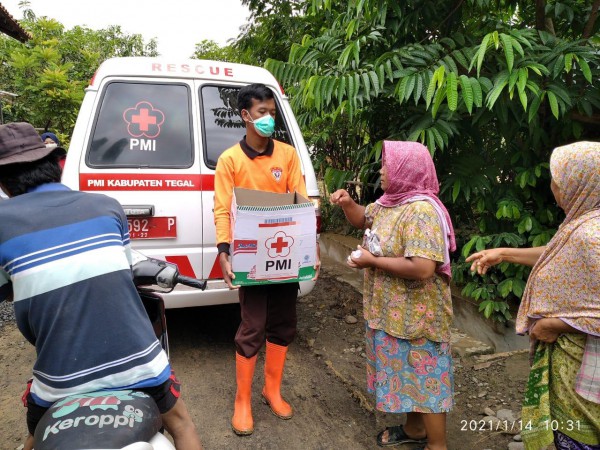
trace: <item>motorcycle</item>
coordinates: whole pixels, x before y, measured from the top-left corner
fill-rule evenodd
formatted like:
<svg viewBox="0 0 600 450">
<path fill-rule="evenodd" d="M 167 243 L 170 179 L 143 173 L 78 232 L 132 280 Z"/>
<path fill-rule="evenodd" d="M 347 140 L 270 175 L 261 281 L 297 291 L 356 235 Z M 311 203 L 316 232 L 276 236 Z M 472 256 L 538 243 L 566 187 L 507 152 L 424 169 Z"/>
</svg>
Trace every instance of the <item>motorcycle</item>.
<svg viewBox="0 0 600 450">
<path fill-rule="evenodd" d="M 44 450 L 107 449 L 140 450 L 174 450 L 175 448 L 163 434 L 161 415 L 153 399 L 142 391 L 130 390 L 108 390 L 72 395 L 56 402 L 46 412 L 38 424 L 34 437 L 34 450 Z M 184 276 L 180 274 L 176 265 L 168 262 L 146 257 L 138 252 L 134 252 L 133 271 L 134 282 L 160 344 L 169 356 L 169 351 L 166 319 L 164 303 L 160 294 L 170 292 L 178 283 L 202 290 L 206 289 L 206 281 Z"/>
</svg>

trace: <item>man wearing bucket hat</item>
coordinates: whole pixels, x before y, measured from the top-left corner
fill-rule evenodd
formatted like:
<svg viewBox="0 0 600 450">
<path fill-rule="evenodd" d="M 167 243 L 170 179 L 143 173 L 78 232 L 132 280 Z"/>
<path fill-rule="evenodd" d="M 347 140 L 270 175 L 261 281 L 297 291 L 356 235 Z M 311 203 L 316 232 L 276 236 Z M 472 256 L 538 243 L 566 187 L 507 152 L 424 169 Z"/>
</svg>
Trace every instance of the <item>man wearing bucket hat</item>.
<svg viewBox="0 0 600 450">
<path fill-rule="evenodd" d="M 201 445 L 194 425 L 180 394 L 180 384 L 172 371 L 166 355 L 160 346 L 132 281 L 131 258 L 127 220 L 120 204 L 109 196 L 72 191 L 60 183 L 61 172 L 54 146 L 46 146 L 31 124 L 25 123 L 0 124 L 0 186 L 12 199 L 0 203 L 0 300 L 13 300 L 17 326 L 26 339 L 36 347 L 37 358 L 33 369 L 33 376 L 23 397 L 27 412 L 28 437 L 23 449 L 32 449 L 35 427 L 49 406 L 68 395 L 105 389 L 140 389 L 153 397 L 162 415 L 164 426 L 173 437 L 177 449 L 200 449 Z"/>
</svg>

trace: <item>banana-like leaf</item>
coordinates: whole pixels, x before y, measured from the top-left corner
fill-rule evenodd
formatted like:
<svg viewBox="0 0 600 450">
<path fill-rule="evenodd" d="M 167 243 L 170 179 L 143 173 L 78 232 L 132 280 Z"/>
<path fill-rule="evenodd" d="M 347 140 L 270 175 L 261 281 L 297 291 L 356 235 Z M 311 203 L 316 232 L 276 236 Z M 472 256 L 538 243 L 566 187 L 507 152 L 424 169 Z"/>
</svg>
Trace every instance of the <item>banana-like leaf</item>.
<svg viewBox="0 0 600 450">
<path fill-rule="evenodd" d="M 519 98 L 523 107 L 524 111 L 527 111 L 528 102 L 528 98 L 526 92 L 524 91 L 518 90 L 518 92 Z"/>
<path fill-rule="evenodd" d="M 367 72 L 362 72 L 361 76 L 363 83 L 363 89 L 364 95 L 367 101 L 370 101 L 370 87 L 371 89 L 370 82 L 370 78 Z"/>
<path fill-rule="evenodd" d="M 416 75 L 411 75 L 413 76 L 407 77 L 408 79 L 405 89 L 404 94 L 404 100 L 408 100 L 411 96 L 413 92 L 416 82 Z"/>
<path fill-rule="evenodd" d="M 479 76 L 481 68 L 489 42 L 491 38 L 491 34 L 487 34 L 483 39 L 479 47 L 479 49 L 473 58 L 470 65 L 469 71 L 476 59 L 477 63 L 477 75 Z"/>
<path fill-rule="evenodd" d="M 384 78 L 383 73 L 379 74 L 374 71 L 371 71 L 368 73 L 371 80 L 371 82 L 375 95 L 375 96 L 379 96 L 380 91 L 380 87 L 384 85 L 383 84 Z"/>
<path fill-rule="evenodd" d="M 473 92 L 473 101 L 475 106 L 478 107 L 482 107 L 483 103 L 483 95 L 481 86 L 478 80 L 474 78 L 470 78 L 471 87 Z"/>
<path fill-rule="evenodd" d="M 465 75 L 461 75 L 460 78 L 461 89 L 463 97 L 467 110 L 471 115 L 472 109 L 474 96 L 472 86 L 469 78 Z"/>
<path fill-rule="evenodd" d="M 337 92 L 336 94 L 338 101 L 342 101 L 346 95 L 346 83 L 347 77 L 343 76 L 342 76 L 338 78 L 337 87 Z"/>
<path fill-rule="evenodd" d="M 500 37 L 505 55 L 508 69 L 509 73 L 512 72 L 514 62 L 514 58 L 513 45 L 512 40 L 510 36 L 502 33 Z"/>
<path fill-rule="evenodd" d="M 559 117 L 559 107 L 557 98 L 555 94 L 551 91 L 547 91 L 548 102 L 549 102 L 552 113 L 557 120 Z"/>
<path fill-rule="evenodd" d="M 423 78 L 422 74 L 415 74 L 416 79 L 416 83 L 413 95 L 414 99 L 415 105 L 418 104 L 419 101 L 421 97 L 423 89 Z"/>
<path fill-rule="evenodd" d="M 583 58 L 578 58 L 578 63 L 585 78 L 588 82 L 588 83 L 592 84 L 592 74 L 589 65 L 585 59 Z"/>
<path fill-rule="evenodd" d="M 457 109 L 458 101 L 458 84 L 456 74 L 453 72 L 449 72 L 447 80 L 447 92 L 448 106 L 451 111 L 455 111 Z"/>
<path fill-rule="evenodd" d="M 435 96 L 432 109 L 432 116 L 435 118 L 437 114 L 438 110 L 441 105 L 447 94 L 447 90 L 445 89 L 438 89 Z"/>
<path fill-rule="evenodd" d="M 436 90 L 436 79 L 435 74 L 434 74 L 431 79 L 426 93 L 426 108 L 428 109 L 430 105 Z"/>
<path fill-rule="evenodd" d="M 512 36 L 510 36 L 511 42 L 512 47 L 522 56 L 520 57 L 524 57 L 524 51 L 519 41 Z"/>
<path fill-rule="evenodd" d="M 496 77 L 493 89 L 489 92 L 486 100 L 488 109 L 492 109 L 492 108 L 501 94 L 504 88 L 508 82 L 509 75 L 507 71 L 502 71 Z"/>
<path fill-rule="evenodd" d="M 530 107 L 528 115 L 528 122 L 531 123 L 533 119 L 536 115 L 543 100 L 545 96 L 545 92 L 541 92 L 541 94 L 536 96 Z"/>
</svg>

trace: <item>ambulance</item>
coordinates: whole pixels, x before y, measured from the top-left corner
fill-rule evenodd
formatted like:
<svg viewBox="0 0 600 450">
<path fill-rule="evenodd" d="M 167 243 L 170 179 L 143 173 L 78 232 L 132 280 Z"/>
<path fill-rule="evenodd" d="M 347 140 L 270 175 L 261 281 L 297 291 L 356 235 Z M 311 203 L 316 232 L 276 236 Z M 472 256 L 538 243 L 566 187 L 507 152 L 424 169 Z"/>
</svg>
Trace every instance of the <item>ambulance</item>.
<svg viewBox="0 0 600 450">
<path fill-rule="evenodd" d="M 263 68 L 238 64 L 205 60 L 173 60 L 166 58 L 125 57 L 109 59 L 101 64 L 88 87 L 76 121 L 61 181 L 71 189 L 105 194 L 117 199 L 123 207 L 128 218 L 132 247 L 147 256 L 176 263 L 183 275 L 209 280 L 204 292 L 182 287 L 164 296 L 166 308 L 173 308 L 233 303 L 238 301 L 237 292 L 229 290 L 223 281 L 217 253 L 213 212 L 215 167 L 221 152 L 243 139 L 245 126 L 237 110 L 237 93 L 246 84 L 263 83 L 273 91 L 277 109 L 275 138 L 294 146 L 300 158 L 309 196 L 316 207 L 319 227 L 319 191 L 310 156 L 287 98 L 272 74 Z M 300 285 L 300 296 L 309 293 L 315 284 L 311 281 L 302 281 Z"/>
</svg>

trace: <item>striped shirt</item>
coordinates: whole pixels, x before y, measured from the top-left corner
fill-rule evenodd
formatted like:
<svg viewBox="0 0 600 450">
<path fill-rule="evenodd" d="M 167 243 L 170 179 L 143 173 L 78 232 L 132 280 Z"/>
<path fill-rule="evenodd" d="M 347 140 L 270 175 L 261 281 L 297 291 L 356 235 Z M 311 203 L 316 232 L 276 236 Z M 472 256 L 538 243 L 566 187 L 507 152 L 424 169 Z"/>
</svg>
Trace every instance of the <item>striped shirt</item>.
<svg viewBox="0 0 600 450">
<path fill-rule="evenodd" d="M 169 362 L 157 339 L 132 281 L 130 244 L 127 221 L 119 202 L 107 196 L 72 191 L 60 183 L 43 185 L 25 194 L 0 203 L 0 301 L 13 297 L 17 325 L 25 337 L 36 347 L 37 357 L 33 370 L 32 397 L 38 405 L 47 406 L 68 395 L 104 389 L 139 388 L 159 385 L 168 379 L 170 372 Z"/>
</svg>

